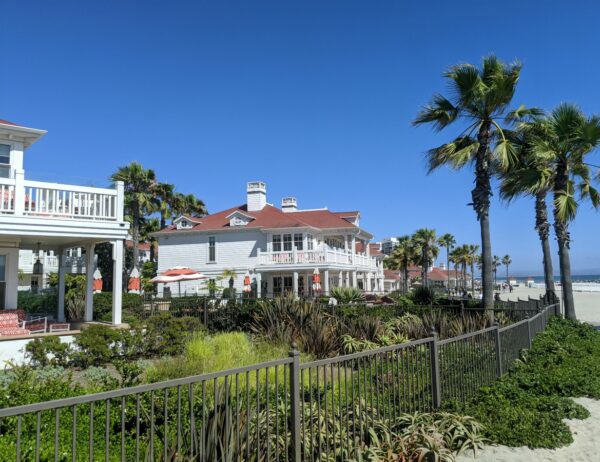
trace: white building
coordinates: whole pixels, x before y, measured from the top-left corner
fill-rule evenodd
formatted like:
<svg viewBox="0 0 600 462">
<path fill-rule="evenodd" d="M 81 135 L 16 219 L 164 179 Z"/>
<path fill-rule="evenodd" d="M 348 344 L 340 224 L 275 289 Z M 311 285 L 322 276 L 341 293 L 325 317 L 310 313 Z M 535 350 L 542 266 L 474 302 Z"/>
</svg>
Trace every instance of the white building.
<svg viewBox="0 0 600 462">
<path fill-rule="evenodd" d="M 387 238 L 384 238 L 381 243 L 381 251 L 386 255 L 390 255 L 398 245 L 399 243 L 398 239 L 395 237 L 391 237 Z"/>
<path fill-rule="evenodd" d="M 366 291 L 383 291 L 383 271 L 382 258 L 370 256 L 372 235 L 359 227 L 360 212 L 333 212 L 326 209 L 300 210 L 294 197 L 284 198 L 280 209 L 268 203 L 265 182 L 248 182 L 246 203 L 202 218 L 179 217 L 174 224 L 155 234 L 159 244 L 158 272 L 177 266 L 186 266 L 200 271 L 216 281 L 225 270 L 233 270 L 237 275 L 233 284 L 238 291 L 242 291 L 245 274 L 250 274 L 258 295 L 267 296 L 288 293 L 312 295 L 312 273 L 317 269 L 321 278 L 322 293 L 328 294 L 333 286 L 358 287 Z M 198 281 L 181 282 L 181 292 L 199 292 L 206 285 Z M 170 288 L 174 293 L 179 289 L 176 283 Z"/>
<path fill-rule="evenodd" d="M 17 297 L 19 282 L 19 254 L 20 250 L 43 251 L 47 256 L 51 250 L 56 258 L 55 266 L 59 273 L 58 320 L 64 320 L 65 279 L 68 249 L 80 247 L 85 249 L 85 265 L 87 278 L 85 320 L 89 321 L 93 319 L 92 289 L 94 265 L 94 249 L 96 244 L 103 242 L 112 242 L 114 264 L 113 323 L 121 324 L 121 297 L 123 254 L 123 241 L 127 235 L 129 225 L 123 220 L 123 185 L 119 182 L 114 189 L 89 187 L 27 180 L 23 167 L 25 153 L 31 145 L 45 135 L 46 131 L 20 126 L 0 119 L 0 308 L 17 309 Z"/>
<path fill-rule="evenodd" d="M 31 250 L 27 249 L 19 251 L 19 290 L 29 290 L 36 292 L 41 289 L 47 288 L 49 284 L 50 274 L 59 272 L 58 262 L 59 258 L 54 250 Z M 67 249 L 63 264 L 64 264 L 66 273 L 75 274 L 86 274 L 86 259 L 82 247 Z M 42 266 L 35 267 L 38 260 Z M 41 273 L 36 273 L 36 269 L 42 269 Z"/>
</svg>

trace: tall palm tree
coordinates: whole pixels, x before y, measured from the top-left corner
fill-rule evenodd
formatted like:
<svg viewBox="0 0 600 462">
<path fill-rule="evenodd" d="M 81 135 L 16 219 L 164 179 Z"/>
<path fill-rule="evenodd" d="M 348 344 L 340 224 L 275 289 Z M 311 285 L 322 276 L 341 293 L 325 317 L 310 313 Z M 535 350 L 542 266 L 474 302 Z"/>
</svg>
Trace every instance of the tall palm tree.
<svg viewBox="0 0 600 462">
<path fill-rule="evenodd" d="M 472 245 L 468 245 L 467 254 L 467 261 L 470 266 L 471 272 L 471 291 L 473 295 L 475 294 L 474 279 L 475 264 L 479 262 L 482 266 L 483 262 L 479 253 L 479 246 L 471 244 Z"/>
<path fill-rule="evenodd" d="M 596 209 L 600 204 L 600 194 L 591 184 L 593 176 L 585 157 L 600 145 L 600 117 L 596 116 L 586 117 L 578 107 L 570 104 L 561 104 L 543 121 L 544 133 L 534 137 L 532 150 L 535 156 L 550 159 L 550 179 L 552 184 L 554 228 L 558 244 L 562 291 L 565 316 L 571 319 L 576 319 L 575 307 L 573 297 L 570 258 L 570 242 L 569 224 L 576 216 L 579 203 L 583 199 L 589 199 Z M 579 191 L 579 202 L 576 198 L 575 190 Z"/>
<path fill-rule="evenodd" d="M 158 231 L 161 229 L 159 220 L 156 218 L 142 218 L 140 225 L 140 242 L 150 242 L 150 261 L 154 263 L 156 260 L 156 248 L 157 244 L 156 240 L 151 234 Z"/>
<path fill-rule="evenodd" d="M 178 193 L 176 195 L 176 202 L 175 208 L 178 215 L 198 216 L 202 216 L 208 214 L 207 209 L 203 201 L 198 198 L 193 194 L 188 194 L 186 195 Z"/>
<path fill-rule="evenodd" d="M 504 128 L 520 118 L 540 112 L 534 109 L 526 109 L 522 106 L 514 111 L 508 111 L 519 79 L 521 68 L 520 63 L 506 64 L 492 55 L 483 59 L 483 64 L 480 69 L 470 64 L 460 64 L 453 67 L 443 75 L 449 80 L 451 97 L 449 99 L 440 94 L 435 95 L 431 103 L 423 108 L 414 121 L 415 125 L 430 123 L 437 130 L 441 130 L 459 120 L 465 122 L 466 128 L 452 141 L 429 151 L 428 160 L 430 172 L 443 165 L 449 165 L 456 169 L 473 164 L 475 171 L 475 186 L 472 192 L 472 204 L 480 224 L 482 256 L 482 280 L 484 308 L 490 316 L 493 309 L 492 252 L 489 221 L 490 199 L 492 194 L 491 183 L 495 163 L 505 167 L 513 163 L 515 154 Z"/>
<path fill-rule="evenodd" d="M 416 252 L 420 255 L 420 262 L 422 270 L 422 280 L 423 286 L 428 286 L 428 269 L 434 259 L 438 257 L 439 251 L 435 230 L 426 228 L 423 228 L 416 231 L 412 237 Z"/>
<path fill-rule="evenodd" d="M 156 177 L 154 171 L 150 169 L 145 169 L 139 162 L 132 162 L 128 165 L 119 167 L 116 172 L 111 175 L 111 182 L 122 181 L 124 184 L 125 206 L 125 211 L 131 220 L 131 232 L 133 244 L 133 264 L 139 270 L 139 255 L 140 227 L 143 217 L 152 213 L 155 209 L 155 204 L 153 201 L 153 189 L 156 184 Z"/>
<path fill-rule="evenodd" d="M 408 278 L 409 280 L 408 270 L 409 266 L 415 262 L 415 247 L 410 236 L 406 235 L 398 238 L 398 242 L 391 256 L 394 262 L 394 269 L 399 269 L 402 271 L 403 279 L 403 292 L 405 295 L 408 291 Z"/>
<path fill-rule="evenodd" d="M 500 266 L 501 266 L 501 262 L 500 257 L 499 257 L 496 255 L 494 255 L 492 260 L 494 277 L 494 287 L 496 287 L 497 283 L 497 271 Z"/>
<path fill-rule="evenodd" d="M 546 139 L 547 125 L 542 119 L 535 119 L 521 125 L 514 139 L 519 152 L 518 163 L 512 168 L 501 172 L 500 176 L 501 180 L 500 193 L 502 199 L 510 201 L 521 195 L 528 195 L 534 197 L 535 223 L 535 229 L 541 242 L 545 285 L 546 292 L 555 292 L 555 287 L 549 237 L 550 233 L 550 224 L 548 220 L 548 211 L 546 199 L 552 185 L 551 157 L 536 155 L 535 148 L 536 139 Z"/>
<path fill-rule="evenodd" d="M 448 279 L 448 284 L 447 291 L 450 292 L 450 253 L 452 248 L 456 245 L 456 241 L 453 235 L 449 233 L 445 233 L 438 240 L 438 244 L 446 249 L 447 265 Z"/>
<path fill-rule="evenodd" d="M 454 264 L 454 268 L 456 280 L 456 288 L 463 286 L 462 278 L 458 276 L 462 276 L 462 272 L 459 272 L 459 268 L 461 263 L 461 251 L 459 247 L 455 247 L 450 254 L 450 261 Z"/>
<path fill-rule="evenodd" d="M 505 265 L 506 269 L 506 283 L 509 284 L 509 267 L 512 262 L 512 261 L 509 255 L 507 253 L 502 259 L 502 264 Z"/>
</svg>

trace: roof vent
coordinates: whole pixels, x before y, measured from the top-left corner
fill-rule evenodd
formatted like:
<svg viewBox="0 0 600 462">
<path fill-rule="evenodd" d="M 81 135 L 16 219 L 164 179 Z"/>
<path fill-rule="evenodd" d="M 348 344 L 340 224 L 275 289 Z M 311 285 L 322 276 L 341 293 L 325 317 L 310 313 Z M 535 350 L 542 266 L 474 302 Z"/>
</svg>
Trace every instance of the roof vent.
<svg viewBox="0 0 600 462">
<path fill-rule="evenodd" d="M 292 212 L 297 211 L 297 201 L 295 197 L 286 197 L 281 200 L 283 201 L 282 202 L 281 207 L 283 212 Z"/>
</svg>

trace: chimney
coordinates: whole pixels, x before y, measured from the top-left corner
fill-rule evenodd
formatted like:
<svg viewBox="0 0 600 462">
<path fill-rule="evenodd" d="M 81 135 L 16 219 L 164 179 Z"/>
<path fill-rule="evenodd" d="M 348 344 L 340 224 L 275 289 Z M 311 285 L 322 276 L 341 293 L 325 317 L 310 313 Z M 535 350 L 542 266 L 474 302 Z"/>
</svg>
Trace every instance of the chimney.
<svg viewBox="0 0 600 462">
<path fill-rule="evenodd" d="M 295 197 L 286 197 L 282 199 L 281 207 L 283 212 L 292 212 L 297 211 L 297 201 Z"/>
<path fill-rule="evenodd" d="M 261 181 L 253 181 L 247 183 L 247 211 L 259 211 L 263 209 L 267 204 L 266 197 L 266 184 Z"/>
</svg>

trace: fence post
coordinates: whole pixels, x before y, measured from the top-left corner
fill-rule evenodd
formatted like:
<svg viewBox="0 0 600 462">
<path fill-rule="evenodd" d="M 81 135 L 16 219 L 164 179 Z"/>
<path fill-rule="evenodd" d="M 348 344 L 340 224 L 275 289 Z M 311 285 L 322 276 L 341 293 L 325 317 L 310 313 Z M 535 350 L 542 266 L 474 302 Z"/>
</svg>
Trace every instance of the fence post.
<svg viewBox="0 0 600 462">
<path fill-rule="evenodd" d="M 438 409 L 441 404 L 441 388 L 440 379 L 439 362 L 438 339 L 436 331 L 432 329 L 431 333 L 432 341 L 430 342 L 431 356 L 431 370 L 432 390 L 432 394 L 433 408 Z"/>
<path fill-rule="evenodd" d="M 494 321 L 495 333 L 495 345 L 496 349 L 497 367 L 497 373 L 499 379 L 503 376 L 502 349 L 501 351 L 501 341 L 499 328 L 500 328 L 498 321 Z"/>
<path fill-rule="evenodd" d="M 526 317 L 527 321 L 528 335 L 529 349 L 531 349 L 532 345 L 531 323 L 530 317 L 528 313 Z"/>
<path fill-rule="evenodd" d="M 301 447 L 300 414 L 300 386 L 299 382 L 300 372 L 300 354 L 297 349 L 297 345 L 294 341 L 292 344 L 292 351 L 288 354 L 292 358 L 292 362 L 290 365 L 290 401 L 291 405 L 290 410 L 291 414 L 290 415 L 291 420 L 290 424 L 292 449 L 291 458 L 292 462 L 301 462 Z"/>
</svg>

